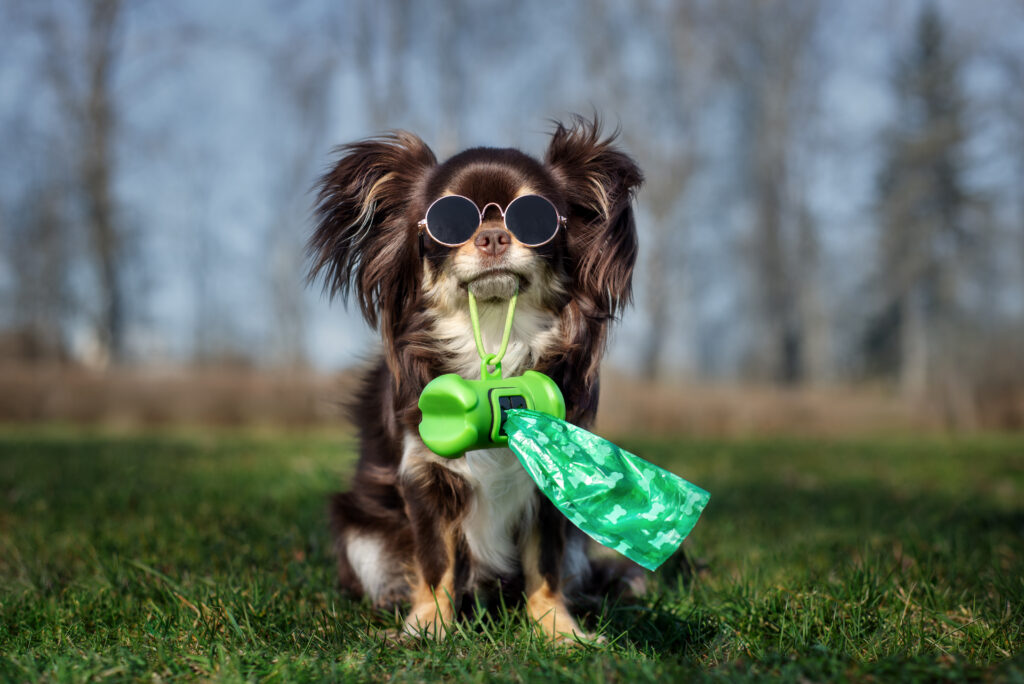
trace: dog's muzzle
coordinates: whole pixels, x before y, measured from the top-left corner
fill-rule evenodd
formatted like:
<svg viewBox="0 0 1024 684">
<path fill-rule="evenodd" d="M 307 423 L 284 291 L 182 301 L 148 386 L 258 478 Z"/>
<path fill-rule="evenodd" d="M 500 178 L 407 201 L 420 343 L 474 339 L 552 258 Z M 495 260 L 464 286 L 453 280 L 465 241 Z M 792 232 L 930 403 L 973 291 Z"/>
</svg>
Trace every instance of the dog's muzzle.
<svg viewBox="0 0 1024 684">
<path fill-rule="evenodd" d="M 485 273 L 468 284 L 469 289 L 477 299 L 482 301 L 491 300 L 508 300 L 519 290 L 519 277 L 513 273 L 505 271 L 498 272 Z"/>
</svg>

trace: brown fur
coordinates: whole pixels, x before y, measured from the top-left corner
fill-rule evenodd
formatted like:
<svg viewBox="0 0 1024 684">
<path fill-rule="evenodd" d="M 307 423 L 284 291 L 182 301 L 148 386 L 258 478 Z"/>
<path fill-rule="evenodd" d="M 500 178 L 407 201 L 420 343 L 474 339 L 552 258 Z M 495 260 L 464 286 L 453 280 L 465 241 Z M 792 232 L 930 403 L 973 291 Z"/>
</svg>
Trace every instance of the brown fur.
<svg viewBox="0 0 1024 684">
<path fill-rule="evenodd" d="M 461 530 L 478 494 L 466 479 L 432 457 L 418 441 L 418 395 L 431 378 L 459 370 L 434 331 L 443 304 L 422 283 L 450 279 L 457 259 L 492 258 L 469 247 L 447 248 L 419 234 L 417 224 L 432 201 L 448 191 L 468 196 L 482 206 L 494 202 L 503 207 L 525 190 L 549 198 L 569 222 L 549 244 L 526 252 L 531 271 L 521 273 L 520 294 L 557 323 L 559 334 L 529 360 L 529 366 L 551 376 L 565 394 L 568 421 L 589 427 L 597 411 L 599 363 L 606 345 L 609 324 L 629 300 L 637 245 L 631 201 L 643 177 L 634 163 L 599 133 L 599 123 L 576 118 L 570 126 L 557 125 L 543 163 L 516 150 L 483 148 L 468 150 L 439 165 L 428 147 L 411 133 L 397 132 L 339 148 L 340 160 L 321 182 L 317 211 L 319 222 L 310 241 L 311 277 L 323 277 L 325 292 L 344 296 L 353 291 L 367 322 L 382 334 L 383 352 L 352 403 L 352 417 L 360 432 L 360 458 L 349 492 L 333 496 L 331 505 L 341 585 L 357 595 L 367 591 L 345 553 L 352 535 L 387 541 L 381 556 L 381 576 L 397 578 L 375 596 L 379 604 L 408 598 L 413 604 L 406 627 L 440 635 L 464 596 L 481 587 L 482 574 Z M 533 513 L 511 531 L 522 554 L 513 577 L 497 577 L 505 586 L 525 588 L 528 611 L 549 633 L 578 631 L 563 600 L 566 548 L 580 545 L 579 532 L 536 491 Z M 500 219 L 485 214 L 484 227 L 501 227 Z M 410 438 L 414 448 L 403 465 Z"/>
</svg>

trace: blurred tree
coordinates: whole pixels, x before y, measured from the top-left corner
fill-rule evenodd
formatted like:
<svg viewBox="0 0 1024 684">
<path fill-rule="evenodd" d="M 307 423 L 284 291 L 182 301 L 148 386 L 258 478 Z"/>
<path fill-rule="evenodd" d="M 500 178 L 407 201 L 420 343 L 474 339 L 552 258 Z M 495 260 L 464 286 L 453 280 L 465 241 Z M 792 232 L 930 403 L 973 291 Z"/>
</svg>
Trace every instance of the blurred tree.
<svg viewBox="0 0 1024 684">
<path fill-rule="evenodd" d="M 61 193 L 58 177 L 38 182 L 47 184 L 29 188 L 9 214 L 12 218 L 7 230 L 1 230 L 3 251 L 6 255 L 13 278 L 14 317 L 11 323 L 16 339 L 8 339 L 8 352 L 18 357 L 39 360 L 63 359 L 69 354 L 65 324 L 73 303 L 68 275 L 73 261 L 68 231 L 68 207 Z"/>
<path fill-rule="evenodd" d="M 631 103 L 633 117 L 645 124 L 622 128 L 621 141 L 646 172 L 642 198 L 646 221 L 640 221 L 641 262 L 634 276 L 642 296 L 636 307 L 647 316 L 647 327 L 637 356 L 641 376 L 653 380 L 666 371 L 690 371 L 688 354 L 680 350 L 684 343 L 672 337 L 673 326 L 685 315 L 690 302 L 686 287 L 685 258 L 688 235 L 686 196 L 702 162 L 699 130 L 704 102 L 715 85 L 708 46 L 703 40 L 704 3 L 699 0 L 682 0 L 667 5 L 651 0 L 631 6 L 597 0 L 581 4 L 579 11 L 585 18 L 585 63 L 592 82 L 603 84 L 602 99 L 590 102 L 602 111 L 617 112 L 623 102 Z M 633 21 L 643 47 L 621 38 L 621 25 Z M 644 72 L 637 73 L 631 61 L 639 48 L 652 55 Z M 671 351 L 674 363 L 666 362 Z"/>
<path fill-rule="evenodd" d="M 1021 291 L 1024 292 L 1024 53 L 1019 49 L 1001 49 L 997 55 L 998 62 L 1008 87 L 1001 89 L 999 107 L 1004 120 L 1009 124 L 1009 138 L 1007 147 L 1013 158 L 1016 176 L 1011 182 L 1010 202 L 1015 202 L 1017 246 L 1021 281 Z"/>
<path fill-rule="evenodd" d="M 482 38 L 473 35 L 474 31 L 486 25 L 484 21 L 474 22 L 468 6 L 461 0 L 445 0 L 436 4 L 438 11 L 435 19 L 435 41 L 433 45 L 437 84 L 440 92 L 439 113 L 439 134 L 435 151 L 442 160 L 460 151 L 463 125 L 470 107 L 468 89 L 472 69 L 467 67 L 465 54 L 462 48 L 472 38 Z M 482 60 L 472 65 L 478 68 L 485 63 L 483 59 L 493 57 L 485 54 L 473 54 L 474 60 Z"/>
<path fill-rule="evenodd" d="M 647 379 L 655 379 L 665 367 L 666 346 L 670 342 L 673 317 L 685 315 L 688 294 L 682 286 L 688 228 L 684 205 L 691 182 L 699 170 L 701 156 L 698 144 L 701 106 L 713 84 L 707 60 L 700 55 L 707 46 L 702 43 L 701 30 L 704 26 L 700 3 L 694 0 L 680 0 L 669 5 L 667 17 L 660 16 L 655 7 L 649 8 L 648 20 L 660 25 L 651 26 L 651 35 L 667 32 L 667 50 L 659 61 L 654 78 L 659 99 L 646 105 L 660 110 L 662 117 L 654 135 L 650 130 L 631 131 L 625 139 L 656 171 L 647 175 L 647 190 L 645 197 L 652 219 L 643 236 L 651 243 L 646 248 L 647 259 L 641 271 L 646 280 L 645 306 L 649 319 L 645 348 L 641 357 L 641 375 Z"/>
<path fill-rule="evenodd" d="M 824 318 L 802 308 L 815 305 L 817 244 L 816 227 L 804 193 L 798 192 L 799 171 L 793 159 L 801 135 L 808 128 L 816 111 L 821 55 L 814 49 L 821 4 L 794 0 L 758 3 L 726 1 L 716 3 L 717 30 L 725 74 L 735 89 L 738 130 L 736 154 L 741 182 L 739 192 L 746 201 L 753 230 L 748 248 L 753 280 L 753 319 L 751 371 L 756 378 L 789 384 L 805 381 L 808 373 L 808 338 L 823 335 Z"/>
<path fill-rule="evenodd" d="M 123 360 L 125 331 L 124 231 L 120 221 L 114 189 L 117 161 L 115 146 L 119 123 L 114 88 L 114 78 L 120 52 L 123 15 L 122 0 L 93 0 L 86 4 L 82 27 L 74 25 L 75 13 L 53 5 L 42 6 L 36 18 L 36 26 L 45 45 L 45 75 L 59 102 L 65 128 L 71 139 L 76 190 L 80 198 L 84 223 L 88 234 L 89 251 L 98 284 L 99 310 L 97 325 L 100 341 L 112 361 Z"/>
<path fill-rule="evenodd" d="M 958 270 L 973 245 L 967 211 L 972 199 L 965 183 L 966 102 L 960 84 L 961 61 L 951 47 L 943 20 L 934 5 L 925 6 L 919 17 L 913 44 L 897 64 L 893 82 L 897 105 L 896 121 L 884 135 L 885 157 L 879 178 L 880 230 L 875 284 L 883 299 L 880 312 L 869 334 L 867 351 L 876 368 L 894 371 L 905 394 L 916 399 L 939 391 L 949 410 L 963 402 L 964 389 L 957 380 L 956 344 L 959 315 L 957 299 Z"/>
<path fill-rule="evenodd" d="M 44 139 L 38 132 L 44 125 L 38 109 L 31 106 L 31 96 L 38 88 L 36 79 L 24 69 L 21 78 L 5 79 L 5 100 L 18 105 L 0 111 L 0 129 L 4 137 L 0 186 L 0 303 L 3 307 L 0 336 L 0 353 L 18 358 L 50 359 L 67 357 L 69 350 L 67 319 L 74 305 L 69 276 L 75 261 L 74 237 L 69 229 L 71 208 L 65 189 L 71 180 L 64 166 L 49 161 L 63 156 L 62 141 L 53 136 Z M 0 41 L 0 64 L 18 65 L 20 55 L 31 41 L 33 16 L 26 5 L 9 3 L 0 7 L 0 25 L 10 30 L 9 39 Z"/>
<path fill-rule="evenodd" d="M 282 162 L 274 167 L 277 172 L 269 198 L 272 221 L 268 228 L 268 278 L 272 318 L 270 325 L 270 359 L 273 363 L 290 367 L 304 366 L 307 362 L 306 343 L 306 312 L 304 290 L 306 224 L 309 194 L 323 152 L 329 122 L 331 85 L 337 64 L 337 56 L 334 51 L 315 44 L 304 49 L 294 46 L 302 41 L 300 36 L 292 34 L 291 38 L 274 50 L 265 50 L 272 73 L 271 78 L 280 96 L 279 104 L 284 109 L 283 120 L 288 121 L 293 134 L 282 136 L 288 145 L 273 155 Z"/>
<path fill-rule="evenodd" d="M 380 0 L 375 2 L 357 3 L 355 19 L 351 38 L 354 46 L 355 64 L 362 88 L 362 101 L 368 115 L 370 132 L 376 133 L 394 127 L 396 118 L 405 113 L 408 106 L 406 77 L 411 42 L 413 9 L 409 0 Z"/>
</svg>

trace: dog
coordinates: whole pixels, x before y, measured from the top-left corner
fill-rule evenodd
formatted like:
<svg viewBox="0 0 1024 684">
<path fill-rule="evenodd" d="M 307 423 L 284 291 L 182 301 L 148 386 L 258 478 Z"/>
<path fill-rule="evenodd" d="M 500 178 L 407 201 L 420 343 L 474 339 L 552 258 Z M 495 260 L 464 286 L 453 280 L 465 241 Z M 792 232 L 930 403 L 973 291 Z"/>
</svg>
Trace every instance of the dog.
<svg viewBox="0 0 1024 684">
<path fill-rule="evenodd" d="M 468 291 L 477 296 L 484 347 L 495 350 L 502 336 L 509 297 L 519 294 L 503 369 L 506 378 L 532 368 L 552 377 L 564 395 L 568 421 L 586 428 L 593 423 L 598 406 L 599 369 L 611 324 L 629 300 L 638 244 L 632 202 L 644 178 L 636 163 L 615 145 L 616 133 L 603 138 L 599 121 L 575 117 L 567 124 L 556 123 L 543 162 L 516 149 L 472 148 L 441 162 L 419 137 L 403 130 L 341 146 L 336 164 L 320 179 L 313 234 L 309 242 L 310 280 L 321 278 L 329 296 L 355 297 L 367 322 L 381 334 L 382 353 L 367 371 L 350 409 L 359 433 L 360 455 L 349 491 L 332 496 L 330 511 L 341 588 L 383 607 L 411 602 L 403 632 L 437 638 L 445 634 L 468 597 L 491 591 L 519 594 L 532 618 L 548 637 L 561 641 L 587 637 L 570 612 L 567 598 L 602 579 L 603 570 L 587 557 L 587 539 L 540 492 L 509 449 L 476 450 L 456 459 L 441 458 L 427 449 L 418 436 L 418 397 L 429 380 L 448 372 L 479 379 L 480 365 L 468 313 Z M 540 236 L 530 234 L 531 220 L 542 228 Z"/>
</svg>

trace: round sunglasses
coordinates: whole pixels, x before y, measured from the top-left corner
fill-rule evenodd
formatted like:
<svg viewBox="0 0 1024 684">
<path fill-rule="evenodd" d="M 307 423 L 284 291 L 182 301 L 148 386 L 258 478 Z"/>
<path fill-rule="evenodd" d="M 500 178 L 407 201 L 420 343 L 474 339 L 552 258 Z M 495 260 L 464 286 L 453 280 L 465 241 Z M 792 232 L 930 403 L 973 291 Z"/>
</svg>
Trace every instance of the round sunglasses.
<svg viewBox="0 0 1024 684">
<path fill-rule="evenodd" d="M 447 195 L 434 201 L 427 210 L 425 218 L 417 224 L 435 241 L 449 247 L 459 246 L 469 241 L 482 223 L 484 212 L 491 206 L 497 207 L 501 213 L 505 226 L 517 240 L 525 246 L 536 247 L 551 241 L 555 236 L 559 227 L 566 224 L 567 219 L 560 214 L 552 202 L 538 195 L 525 195 L 515 198 L 503 211 L 497 203 L 489 203 L 481 209 L 469 198 L 459 195 Z"/>
</svg>

